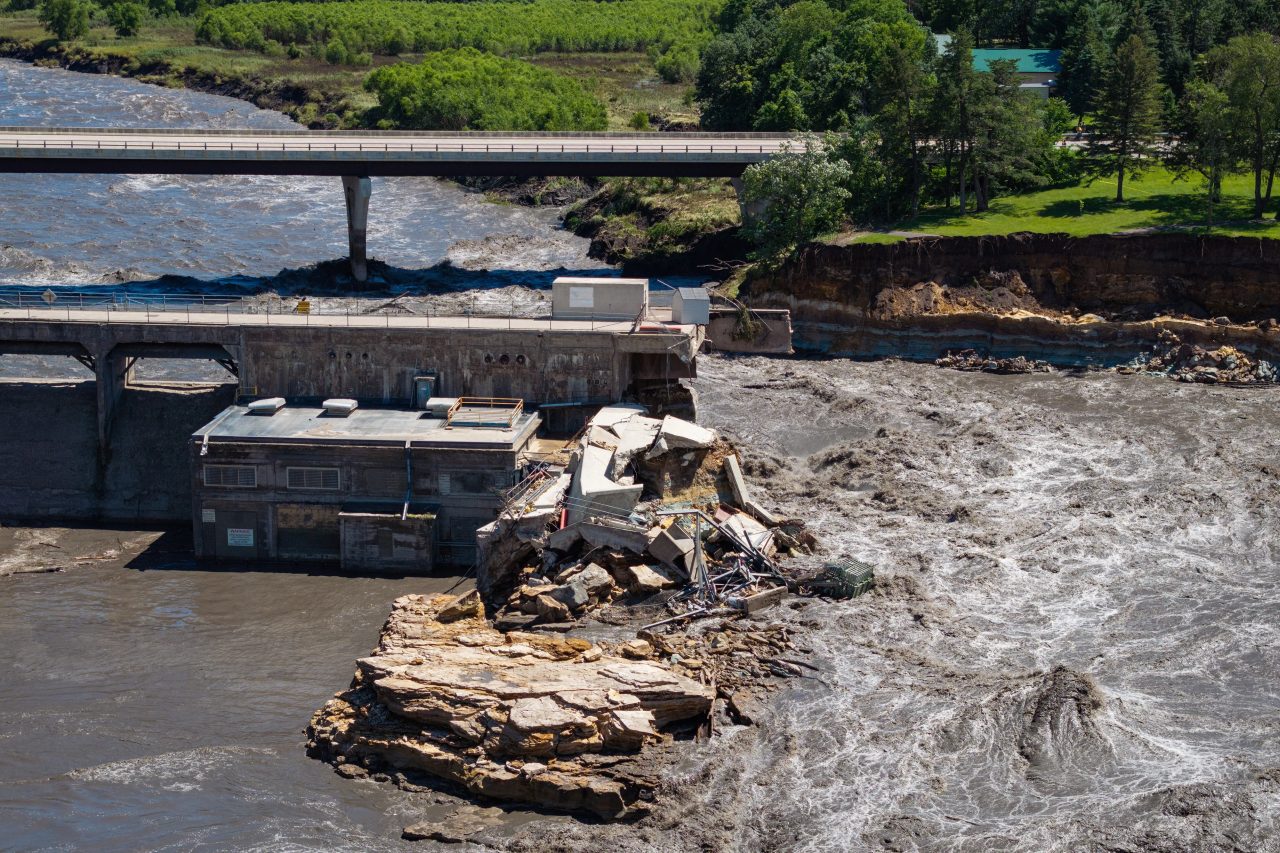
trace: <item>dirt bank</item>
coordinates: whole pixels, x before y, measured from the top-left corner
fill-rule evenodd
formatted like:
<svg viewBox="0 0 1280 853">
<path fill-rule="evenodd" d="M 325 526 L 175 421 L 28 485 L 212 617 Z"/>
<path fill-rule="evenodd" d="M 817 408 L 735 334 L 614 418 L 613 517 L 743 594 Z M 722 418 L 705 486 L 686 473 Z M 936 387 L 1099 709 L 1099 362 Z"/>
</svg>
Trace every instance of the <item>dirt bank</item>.
<svg viewBox="0 0 1280 853">
<path fill-rule="evenodd" d="M 1277 285 L 1280 243 L 1261 239 L 1167 235 L 1101 236 L 1084 238 L 1025 234 L 985 238 L 920 238 L 897 244 L 810 245 L 779 269 L 751 278 L 741 292 L 754 306 L 791 308 L 798 348 L 852 356 L 896 356 L 932 360 L 948 350 L 971 348 L 999 356 L 1026 355 L 1060 363 L 1118 363 L 1155 344 L 1162 330 L 1172 331 L 1187 343 L 1213 347 L 1231 345 L 1273 360 L 1280 351 L 1280 289 Z"/>
</svg>

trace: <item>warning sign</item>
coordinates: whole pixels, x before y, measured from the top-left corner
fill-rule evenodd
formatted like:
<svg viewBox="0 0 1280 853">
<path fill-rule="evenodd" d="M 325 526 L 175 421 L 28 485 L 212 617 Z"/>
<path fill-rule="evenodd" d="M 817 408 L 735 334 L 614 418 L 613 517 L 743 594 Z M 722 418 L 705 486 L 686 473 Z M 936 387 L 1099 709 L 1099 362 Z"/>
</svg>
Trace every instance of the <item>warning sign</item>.
<svg viewBox="0 0 1280 853">
<path fill-rule="evenodd" d="M 227 543 L 228 547 L 254 547 L 254 529 L 232 528 L 227 528 L 226 533 Z"/>
</svg>

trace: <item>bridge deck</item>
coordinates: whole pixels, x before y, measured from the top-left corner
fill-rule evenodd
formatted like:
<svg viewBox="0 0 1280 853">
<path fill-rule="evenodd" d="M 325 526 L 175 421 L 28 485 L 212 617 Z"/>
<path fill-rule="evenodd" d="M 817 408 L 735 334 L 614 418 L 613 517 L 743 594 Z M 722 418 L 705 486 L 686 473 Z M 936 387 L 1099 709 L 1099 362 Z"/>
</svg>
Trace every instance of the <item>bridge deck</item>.
<svg viewBox="0 0 1280 853">
<path fill-rule="evenodd" d="M 211 174 L 257 174 L 423 176 L 470 175 L 580 175 L 737 176 L 750 164 L 769 159 L 793 140 L 785 134 L 589 134 L 567 134 L 146 130 L 43 128 L 0 128 L 0 172 Z"/>
</svg>

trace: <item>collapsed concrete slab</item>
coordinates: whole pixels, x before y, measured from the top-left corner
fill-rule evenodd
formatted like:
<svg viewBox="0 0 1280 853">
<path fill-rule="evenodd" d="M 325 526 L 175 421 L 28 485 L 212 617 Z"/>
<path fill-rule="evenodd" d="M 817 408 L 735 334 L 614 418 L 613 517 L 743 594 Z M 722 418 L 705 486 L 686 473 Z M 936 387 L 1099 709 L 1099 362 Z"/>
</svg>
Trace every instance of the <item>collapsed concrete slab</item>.
<svg viewBox="0 0 1280 853">
<path fill-rule="evenodd" d="M 571 525 L 593 515 L 608 514 L 626 517 L 633 511 L 643 491 L 643 486 L 621 484 L 610 478 L 608 473 L 613 454 L 612 449 L 587 444 L 581 450 L 582 456 L 572 482 L 567 503 L 567 521 Z"/>
<path fill-rule="evenodd" d="M 658 662 L 611 656 L 587 641 L 520 632 L 500 633 L 477 613 L 478 598 L 408 595 L 396 600 L 374 655 L 361 659 L 351 687 L 328 702 L 311 720 L 309 749 L 336 764 L 420 771 L 483 796 L 615 818 L 643 809 L 656 793 L 657 781 L 642 752 L 663 739 L 666 727 L 708 714 L 715 691 Z"/>
</svg>

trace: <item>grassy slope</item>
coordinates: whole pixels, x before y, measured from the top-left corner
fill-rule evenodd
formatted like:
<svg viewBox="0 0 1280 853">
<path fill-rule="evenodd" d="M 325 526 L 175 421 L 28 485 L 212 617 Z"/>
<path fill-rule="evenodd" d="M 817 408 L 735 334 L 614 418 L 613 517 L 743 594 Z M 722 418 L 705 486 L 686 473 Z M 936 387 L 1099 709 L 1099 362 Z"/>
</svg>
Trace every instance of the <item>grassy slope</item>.
<svg viewBox="0 0 1280 853">
<path fill-rule="evenodd" d="M 131 60 L 146 66 L 163 63 L 178 71 L 185 69 L 230 78 L 275 81 L 294 84 L 318 94 L 314 101 L 340 105 L 348 126 L 358 124 L 362 111 L 375 105 L 374 99 L 361 88 L 370 68 L 335 66 L 309 57 L 293 60 L 247 51 L 238 51 L 195 44 L 193 19 L 176 19 L 148 22 L 137 37 L 120 38 L 99 22 L 86 38 L 67 43 L 66 47 Z M 585 82 L 608 108 L 610 129 L 625 129 L 635 112 L 640 111 L 684 121 L 696 121 L 696 110 L 683 102 L 687 86 L 661 83 L 648 56 L 641 53 L 610 54 L 541 54 L 530 61 Z M 51 38 L 32 11 L 0 14 L 0 37 L 20 42 L 43 43 Z M 308 124 L 323 118 L 315 104 L 291 111 L 296 119 Z M 374 56 L 374 66 L 403 61 L 415 61 L 421 57 L 409 54 L 399 57 Z M 180 80 L 161 78 L 150 81 L 180 85 Z"/>
<path fill-rule="evenodd" d="M 1257 236 L 1280 239 L 1280 224 L 1269 218 L 1265 221 L 1252 221 L 1252 179 L 1248 176 L 1233 176 L 1224 183 L 1224 201 L 1215 207 L 1213 229 L 1205 227 L 1206 210 L 1203 183 L 1197 178 L 1178 180 L 1166 170 L 1153 170 L 1139 180 L 1126 182 L 1126 203 L 1114 204 L 1115 182 L 1102 180 L 1061 189 L 1055 189 L 996 199 L 987 213 L 962 216 L 940 211 L 929 212 L 886 233 L 844 235 L 843 242 L 890 242 L 904 238 L 893 231 L 916 232 L 946 236 L 978 236 L 1019 232 L 1066 233 L 1077 236 L 1151 230 L 1184 230 L 1230 236 Z"/>
</svg>

